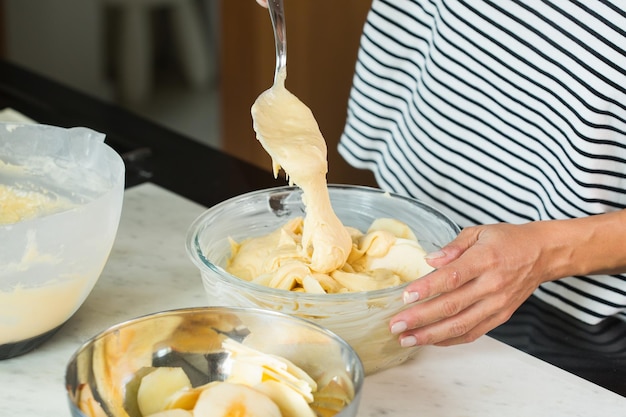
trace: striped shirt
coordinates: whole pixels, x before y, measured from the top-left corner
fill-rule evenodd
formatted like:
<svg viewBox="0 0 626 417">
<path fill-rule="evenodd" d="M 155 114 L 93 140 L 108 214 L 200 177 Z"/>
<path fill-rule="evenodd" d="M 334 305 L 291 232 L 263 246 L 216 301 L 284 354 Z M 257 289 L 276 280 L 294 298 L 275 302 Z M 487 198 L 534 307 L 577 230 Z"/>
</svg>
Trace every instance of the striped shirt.
<svg viewBox="0 0 626 417">
<path fill-rule="evenodd" d="M 626 1 L 508 0 L 504 1 L 444 0 L 374 0 L 363 31 L 348 109 L 348 118 L 338 151 L 351 165 L 373 171 L 381 188 L 422 199 L 443 211 L 462 226 L 500 222 L 518 223 L 539 220 L 581 217 L 626 208 Z M 607 316 L 626 318 L 626 274 L 569 277 L 540 285 L 534 295 L 587 323 L 597 323 Z"/>
</svg>

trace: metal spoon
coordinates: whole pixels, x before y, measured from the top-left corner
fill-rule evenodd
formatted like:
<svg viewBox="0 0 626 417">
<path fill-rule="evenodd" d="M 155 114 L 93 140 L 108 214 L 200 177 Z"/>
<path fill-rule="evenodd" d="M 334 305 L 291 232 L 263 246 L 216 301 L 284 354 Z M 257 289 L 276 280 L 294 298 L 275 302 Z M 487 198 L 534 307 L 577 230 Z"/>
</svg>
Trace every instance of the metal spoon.
<svg viewBox="0 0 626 417">
<path fill-rule="evenodd" d="M 284 9 L 283 4 L 283 0 L 268 0 L 268 8 L 272 24 L 275 39 L 276 57 L 276 64 L 274 80 L 275 83 L 281 70 L 286 69 L 287 52 L 286 45 L 286 31 Z"/>
<path fill-rule="evenodd" d="M 254 128 L 257 138 L 272 159 L 275 176 L 282 166 L 290 181 L 304 188 L 314 177 L 316 182 L 325 184 L 325 177 L 327 170 L 327 153 L 326 144 L 311 110 L 294 95 L 285 88 L 286 70 L 286 30 L 283 0 L 268 0 L 267 4 L 275 37 L 276 63 L 273 86 L 261 94 L 254 103 L 251 110 Z"/>
</svg>

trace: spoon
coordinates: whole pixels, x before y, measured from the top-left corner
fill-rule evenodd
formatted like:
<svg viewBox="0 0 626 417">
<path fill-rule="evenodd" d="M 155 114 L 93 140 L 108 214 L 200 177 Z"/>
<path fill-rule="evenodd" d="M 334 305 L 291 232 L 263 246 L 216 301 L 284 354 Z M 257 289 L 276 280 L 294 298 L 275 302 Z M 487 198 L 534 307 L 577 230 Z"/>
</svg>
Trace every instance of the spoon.
<svg viewBox="0 0 626 417">
<path fill-rule="evenodd" d="M 277 81 L 279 74 L 284 68 L 286 72 L 286 31 L 283 0 L 268 0 L 268 8 L 273 29 L 275 41 L 276 55 L 276 64 L 274 82 Z"/>
</svg>

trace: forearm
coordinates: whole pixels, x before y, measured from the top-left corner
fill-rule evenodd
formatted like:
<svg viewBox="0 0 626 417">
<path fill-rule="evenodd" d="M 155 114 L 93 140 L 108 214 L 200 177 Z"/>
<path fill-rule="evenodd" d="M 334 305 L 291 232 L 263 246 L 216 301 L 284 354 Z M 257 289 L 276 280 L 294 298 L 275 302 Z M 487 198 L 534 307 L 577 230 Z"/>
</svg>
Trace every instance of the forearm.
<svg viewBox="0 0 626 417">
<path fill-rule="evenodd" d="M 543 229 L 542 234 L 548 243 L 547 253 L 554 260 L 552 275 L 553 279 L 574 275 L 613 274 L 626 272 L 626 209 L 620 211 L 574 219 L 540 222 L 536 225 Z"/>
</svg>

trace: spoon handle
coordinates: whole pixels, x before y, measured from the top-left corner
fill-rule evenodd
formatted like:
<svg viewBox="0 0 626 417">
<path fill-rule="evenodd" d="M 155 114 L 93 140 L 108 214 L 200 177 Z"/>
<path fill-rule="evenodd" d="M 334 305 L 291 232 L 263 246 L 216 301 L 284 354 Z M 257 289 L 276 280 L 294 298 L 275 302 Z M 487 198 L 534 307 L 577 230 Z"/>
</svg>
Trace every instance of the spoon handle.
<svg viewBox="0 0 626 417">
<path fill-rule="evenodd" d="M 276 50 L 276 64 L 274 80 L 276 81 L 281 70 L 286 67 L 286 31 L 284 9 L 283 4 L 283 0 L 268 0 L 268 7 L 274 33 Z"/>
</svg>

